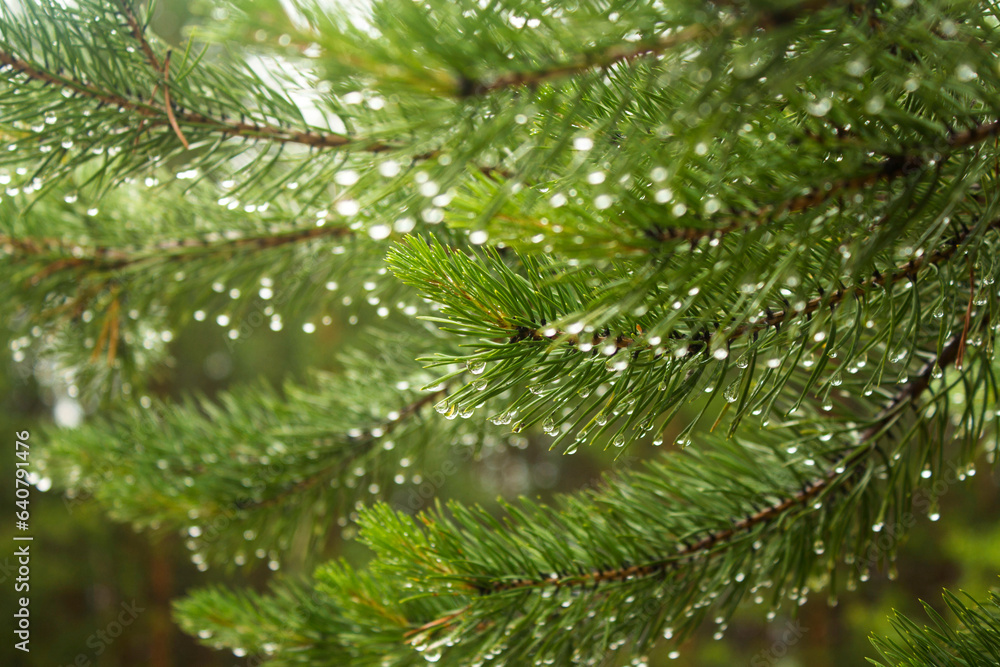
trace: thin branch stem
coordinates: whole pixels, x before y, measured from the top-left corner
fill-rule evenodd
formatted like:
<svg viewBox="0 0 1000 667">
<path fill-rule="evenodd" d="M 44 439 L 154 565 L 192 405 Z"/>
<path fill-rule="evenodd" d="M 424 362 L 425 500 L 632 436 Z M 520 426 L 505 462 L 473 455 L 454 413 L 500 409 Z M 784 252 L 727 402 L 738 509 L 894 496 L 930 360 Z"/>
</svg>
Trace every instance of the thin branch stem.
<svg viewBox="0 0 1000 667">
<path fill-rule="evenodd" d="M 163 72 L 165 68 L 160 63 L 152 48 L 145 36 L 145 30 L 138 20 L 133 10 L 129 0 L 121 0 L 122 10 L 123 15 L 131 30 L 133 36 L 139 44 L 147 59 L 154 69 L 158 71 Z"/>
<path fill-rule="evenodd" d="M 768 223 L 783 213 L 796 213 L 819 206 L 839 194 L 870 187 L 880 182 L 890 182 L 916 171 L 928 165 L 930 161 L 926 154 L 936 151 L 949 152 L 974 146 L 1000 133 L 1000 120 L 982 122 L 962 132 L 953 132 L 941 141 L 911 148 L 906 154 L 889 156 L 880 163 L 869 165 L 862 169 L 860 174 L 814 186 L 808 192 L 776 204 L 768 204 L 756 209 L 738 212 L 724 226 L 711 228 L 655 227 L 647 231 L 646 236 L 655 242 L 684 241 L 694 244 L 706 238 L 720 238 L 728 234 L 757 227 Z"/>
<path fill-rule="evenodd" d="M 647 40 L 636 43 L 616 44 L 598 52 L 580 55 L 570 62 L 559 63 L 531 71 L 505 73 L 490 80 L 461 79 L 459 88 L 460 95 L 467 97 L 484 95 L 506 89 L 524 87 L 535 87 L 548 81 L 575 76 L 594 70 L 603 70 L 616 65 L 630 63 L 646 57 L 658 55 L 673 48 L 705 38 L 716 36 L 710 28 L 700 24 L 695 24 L 652 40 Z M 832 4 L 829 0 L 807 0 L 796 6 L 783 10 L 760 12 L 733 29 L 735 35 L 748 33 L 758 28 L 772 28 L 788 24 L 810 11 L 820 9 Z"/>
<path fill-rule="evenodd" d="M 245 237 L 217 242 L 211 242 L 195 238 L 172 240 L 133 250 L 99 245 L 84 254 L 79 246 L 68 246 L 63 240 L 44 238 L 40 239 L 22 238 L 0 235 L 0 251 L 21 256 L 42 255 L 60 253 L 72 253 L 73 257 L 58 257 L 30 279 L 31 284 L 36 284 L 48 276 L 66 269 L 93 268 L 104 270 L 119 270 L 143 263 L 184 260 L 204 256 L 197 250 L 203 250 L 208 253 L 223 253 L 246 249 L 266 249 L 328 237 L 340 237 L 353 235 L 354 231 L 346 227 L 324 226 L 307 228 L 274 235 Z"/>
<path fill-rule="evenodd" d="M 12 54 L 0 51 L 0 66 L 7 67 L 34 81 L 61 88 L 104 104 L 126 109 L 148 119 L 152 119 L 154 124 L 170 125 L 170 116 L 174 115 L 174 121 L 231 137 L 249 138 L 277 143 L 295 143 L 317 148 L 351 148 L 373 153 L 380 153 L 400 148 L 386 143 L 310 129 L 299 131 L 277 127 L 269 124 L 243 121 L 239 122 L 215 118 L 193 111 L 177 108 L 172 103 L 170 109 L 148 102 L 136 101 L 119 93 L 96 88 L 84 82 L 61 74 L 48 72 Z"/>
<path fill-rule="evenodd" d="M 825 295 L 811 298 L 803 308 L 781 310 L 768 313 L 764 318 L 737 326 L 727 333 L 723 332 L 702 336 L 685 336 L 679 333 L 671 338 L 675 340 L 688 340 L 703 346 L 699 349 L 709 349 L 717 337 L 724 336 L 725 342 L 730 343 L 742 337 L 780 326 L 794 318 L 811 314 L 823 307 L 834 307 L 852 294 L 860 296 L 873 287 L 883 287 L 895 284 L 903 280 L 915 278 L 920 271 L 930 266 L 935 266 L 948 261 L 971 236 L 973 229 L 965 229 L 934 252 L 912 259 L 889 272 L 883 273 L 877 271 L 869 278 L 850 287 L 842 287 Z M 581 341 L 580 336 L 557 330 L 553 333 L 546 335 L 547 327 L 523 328 L 513 339 L 557 342 L 576 347 Z M 634 337 L 624 335 L 612 336 L 595 335 L 589 342 L 595 347 L 604 344 L 613 344 L 617 350 L 628 349 L 635 351 L 651 349 L 655 347 Z M 1000 218 L 985 226 L 986 230 L 1000 229 Z"/>
</svg>

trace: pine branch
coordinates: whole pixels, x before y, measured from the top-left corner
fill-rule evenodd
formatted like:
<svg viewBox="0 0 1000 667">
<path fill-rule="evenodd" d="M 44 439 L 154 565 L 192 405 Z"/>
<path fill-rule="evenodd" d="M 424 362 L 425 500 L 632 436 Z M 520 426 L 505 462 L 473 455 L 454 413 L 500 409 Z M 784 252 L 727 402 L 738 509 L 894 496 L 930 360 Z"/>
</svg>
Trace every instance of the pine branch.
<svg viewBox="0 0 1000 667">
<path fill-rule="evenodd" d="M 230 138 L 246 138 L 275 143 L 293 143 L 315 148 L 332 149 L 359 148 L 367 152 L 379 153 L 399 148 L 385 143 L 313 129 L 297 131 L 257 122 L 239 122 L 210 116 L 193 110 L 177 109 L 172 106 L 158 105 L 151 100 L 147 102 L 136 101 L 115 91 L 102 90 L 79 80 L 63 75 L 46 71 L 9 53 L 0 51 L 0 65 L 41 84 L 54 86 L 94 100 L 100 104 L 125 109 L 151 121 L 151 126 L 171 124 L 171 116 L 186 125 Z"/>
<path fill-rule="evenodd" d="M 726 235 L 769 223 L 783 214 L 802 212 L 829 202 L 835 197 L 883 183 L 888 183 L 924 168 L 932 160 L 927 156 L 936 151 L 944 150 L 946 157 L 949 152 L 972 147 L 997 135 L 1000 130 L 1000 121 L 985 121 L 960 132 L 953 131 L 943 140 L 915 147 L 902 154 L 891 156 L 877 164 L 867 165 L 859 170 L 859 175 L 844 178 L 813 187 L 808 193 L 799 195 L 777 204 L 768 204 L 751 211 L 742 211 L 731 221 L 721 227 L 701 229 L 697 228 L 655 227 L 647 232 L 648 237 L 656 242 L 684 241 L 693 245 L 706 238 L 718 239 Z M 944 159 L 939 155 L 935 161 Z"/>
<path fill-rule="evenodd" d="M 917 623 L 898 612 L 890 619 L 898 637 L 871 636 L 871 641 L 884 662 L 870 661 L 876 665 L 913 666 L 943 666 L 959 664 L 969 667 L 986 667 L 1000 663 L 1000 596 L 994 593 L 983 603 L 966 594 L 964 599 L 949 591 L 944 591 L 944 601 L 957 620 L 959 625 L 951 624 L 928 604 L 923 602 L 924 609 L 934 625 L 921 627 Z"/>
<path fill-rule="evenodd" d="M 426 394 L 400 409 L 395 417 L 370 430 L 363 436 L 352 442 L 352 447 L 360 452 L 370 448 L 382 438 L 391 434 L 408 419 L 420 413 L 423 408 L 447 394 L 448 387 L 446 386 Z M 344 468 L 346 462 L 338 459 L 334 464 L 319 470 L 315 473 L 298 481 L 287 489 L 272 496 L 249 505 L 255 508 L 263 508 L 279 504 L 325 480 L 329 479 Z"/>
<path fill-rule="evenodd" d="M 714 331 L 677 327 L 654 335 L 660 318 L 673 316 L 676 305 L 662 313 L 653 310 L 640 318 L 621 318 L 583 334 L 592 290 L 600 301 L 605 298 L 600 289 L 581 289 L 570 283 L 549 301 L 538 297 L 550 269 L 536 268 L 526 258 L 528 274 L 540 269 L 544 278 L 534 283 L 516 273 L 491 254 L 471 257 L 414 239 L 393 249 L 387 261 L 403 279 L 443 306 L 438 317 L 432 317 L 444 330 L 471 338 L 474 350 L 461 356 L 426 359 L 436 365 L 463 363 L 480 376 L 447 398 L 453 410 L 471 409 L 483 399 L 516 387 L 520 393 L 493 422 L 509 424 L 513 413 L 520 413 L 514 431 L 544 421 L 557 446 L 573 429 L 554 430 L 554 417 L 567 421 L 576 413 L 577 442 L 612 432 L 615 445 L 622 446 L 647 433 L 656 417 L 674 411 L 700 379 L 716 386 L 723 385 L 732 346 L 747 338 L 744 360 L 767 348 L 780 357 L 792 357 L 811 341 L 800 334 L 814 314 L 829 315 L 816 336 L 834 335 L 838 323 L 857 322 L 842 306 L 851 295 L 856 312 L 874 293 L 879 303 L 910 302 L 908 295 L 893 296 L 892 286 L 928 276 L 928 269 L 950 270 L 949 260 L 1000 227 L 1000 219 L 965 227 L 931 253 L 922 253 L 886 272 L 875 271 L 867 280 L 825 291 L 798 306 L 777 310 L 768 308 L 749 321 L 714 324 Z M 774 399 L 793 376 L 788 370 L 764 396 L 763 381 L 756 382 L 753 394 L 745 394 L 732 429 L 750 409 L 771 411 Z M 852 357 L 873 346 L 876 339 L 859 346 L 857 337 L 840 366 L 850 368 Z M 801 397 L 821 379 L 815 371 L 796 388 Z M 599 387 L 610 380 L 618 386 L 604 397 Z M 933 299 L 934 281 L 923 281 L 928 299 Z M 629 417 L 615 426 L 615 416 L 627 409 Z M 578 398 L 595 392 L 598 398 L 589 403 Z M 776 366 L 769 362 L 765 377 L 773 376 Z M 828 391 L 833 375 L 819 385 Z M 575 321 L 571 331 L 558 323 Z M 727 402 L 737 398 L 727 390 Z M 580 426 L 596 410 L 596 416 Z"/>
<path fill-rule="evenodd" d="M 660 575 L 666 570 L 678 568 L 699 558 L 719 555 L 727 543 L 739 535 L 757 527 L 776 522 L 792 510 L 802 507 L 838 482 L 850 479 L 854 474 L 853 467 L 862 463 L 876 451 L 875 442 L 897 418 L 901 409 L 914 401 L 928 388 L 934 373 L 953 364 L 964 341 L 964 336 L 952 339 L 937 357 L 926 363 L 916 376 L 897 392 L 874 420 L 860 435 L 852 453 L 833 461 L 834 467 L 829 468 L 826 473 L 803 485 L 802 489 L 772 505 L 734 522 L 732 527 L 710 533 L 691 544 L 685 544 L 678 549 L 678 553 L 662 560 L 586 574 L 508 581 L 498 581 L 476 585 L 480 595 L 488 595 L 514 589 L 554 587 L 583 588 L 604 582 L 625 581 Z M 450 613 L 447 620 L 437 619 L 412 631 L 412 635 L 456 622 L 461 613 Z"/>
<path fill-rule="evenodd" d="M 320 544 L 330 535 L 312 525 L 332 510 L 349 506 L 359 497 L 370 497 L 393 487 L 392 476 L 402 459 L 417 471 L 439 457 L 431 445 L 449 434 L 449 422 L 424 409 L 446 390 L 442 389 L 415 397 L 398 409 L 390 408 L 401 392 L 385 385 L 388 368 L 405 364 L 404 344 L 398 356 L 381 365 L 355 369 L 352 361 L 345 377 L 315 377 L 313 387 L 285 386 L 283 398 L 262 386 L 222 395 L 215 404 L 205 399 L 176 406 L 161 402 L 132 406 L 113 420 L 93 422 L 77 430 L 52 432 L 44 468 L 66 488 L 69 507 L 95 496 L 115 517 L 145 530 L 181 529 L 187 536 L 191 549 L 214 562 L 230 562 L 234 553 L 251 545 L 274 554 L 289 549 L 289 533 L 307 526 L 311 541 Z M 134 496 L 137 483 L 143 490 L 141 499 Z M 372 378 L 381 379 L 381 386 L 372 386 Z M 421 374 L 411 376 L 418 385 Z"/>
<path fill-rule="evenodd" d="M 848 589 L 896 551 L 875 538 L 909 511 L 945 460 L 971 466 L 996 420 L 999 391 L 993 359 L 998 321 L 1000 70 L 997 8 L 970 1 L 839 5 L 828 0 L 567 2 L 448 0 L 374 0 L 364 23 L 312 2 L 266 0 L 232 12 L 217 29 L 238 51 L 173 52 L 148 31 L 146 15 L 127 0 L 0 6 L 0 172 L 0 248 L 7 257 L 0 278 L 15 364 L 105 413 L 78 428 L 52 431 L 43 469 L 69 489 L 68 502 L 95 495 L 114 517 L 151 530 L 182 530 L 197 566 L 265 559 L 273 570 L 294 553 L 318 554 L 337 523 L 375 552 L 365 570 L 330 562 L 307 584 L 274 584 L 272 595 L 206 590 L 177 606 L 182 626 L 210 644 L 286 665 L 401 666 L 433 661 L 597 664 L 625 645 L 631 659 L 660 638 L 683 639 L 707 618 L 719 618 L 718 633 L 748 595 L 775 610 L 847 575 Z M 308 335 L 315 313 L 361 325 L 364 349 L 348 348 L 342 375 L 280 392 L 260 385 L 175 404 L 147 397 L 178 335 L 215 333 L 234 344 L 263 324 L 276 335 L 294 318 Z M 614 453 L 620 476 L 544 505 L 525 499 L 496 510 L 458 501 L 415 515 L 365 500 L 390 497 L 445 470 L 455 456 L 539 442 L 571 452 L 592 444 Z M 911 628 L 893 658 L 1000 653 L 986 623 L 971 623 L 974 638 Z M 673 451 L 640 471 L 628 470 L 627 446 L 670 436 Z"/>
<path fill-rule="evenodd" d="M 139 21 L 134 11 L 130 0 L 119 0 L 122 13 L 126 20 L 131 30 L 132 35 L 139 44 L 142 50 L 153 69 L 161 72 L 165 69 L 154 52 L 145 35 L 146 26 Z"/>
<path fill-rule="evenodd" d="M 121 270 L 141 264 L 182 261 L 186 259 L 202 258 L 206 255 L 226 255 L 243 250 L 263 250 L 330 237 L 335 238 L 353 236 L 356 232 L 348 227 L 330 226 L 317 227 L 313 226 L 271 235 L 243 236 L 236 232 L 237 238 L 228 238 L 220 241 L 201 238 L 185 238 L 162 241 L 149 246 L 136 248 L 124 248 L 109 246 L 95 246 L 89 249 L 78 245 L 69 245 L 64 239 L 24 237 L 18 238 L 7 235 L 0 235 L 0 249 L 16 261 L 35 256 L 69 255 L 69 257 L 57 259 L 31 278 L 31 283 L 36 284 L 46 277 L 65 269 L 104 270 Z"/>
<path fill-rule="evenodd" d="M 544 659 L 600 657 L 624 641 L 633 641 L 632 652 L 645 652 L 661 632 L 669 638 L 683 637 L 707 614 L 727 617 L 745 594 L 771 588 L 775 607 L 792 592 L 793 601 L 809 586 L 816 565 L 827 568 L 855 553 L 866 559 L 873 533 L 867 528 L 884 497 L 904 508 L 909 496 L 895 497 L 911 475 L 919 480 L 923 453 L 905 453 L 899 462 L 881 464 L 874 442 L 901 422 L 902 411 L 928 389 L 935 372 L 925 365 L 911 383 L 899 390 L 850 447 L 810 448 L 807 456 L 841 465 L 817 476 L 814 465 L 796 457 L 778 457 L 790 440 L 779 433 L 771 446 L 719 443 L 720 451 L 689 450 L 642 474 L 628 473 L 603 489 L 563 499 L 558 509 L 548 510 L 526 501 L 508 507 L 508 521 L 453 503 L 447 519 L 441 511 L 412 520 L 382 505 L 364 513 L 362 538 L 378 555 L 366 572 L 335 564 L 316 572 L 323 596 L 310 603 L 326 610 L 310 621 L 294 613 L 293 628 L 325 639 L 294 645 L 296 655 L 320 660 L 348 654 L 361 666 L 388 659 L 402 665 L 421 660 L 421 652 L 459 662 L 478 660 L 488 651 L 497 657 L 494 637 L 505 636 L 501 656 L 532 654 Z M 227 631 L 249 608 L 236 597 L 221 591 L 205 591 L 178 608 L 187 628 L 219 636 L 230 646 L 276 639 L 276 659 L 284 660 L 288 646 L 273 631 L 261 636 Z M 954 360 L 958 342 L 952 340 L 937 361 L 945 365 Z M 651 551 L 666 551 L 677 545 L 678 554 L 647 561 Z M 609 614 L 615 614 L 616 633 L 602 633 Z M 882 488 L 875 471 L 886 471 L 892 491 Z M 932 396 L 930 403 L 947 402 L 948 387 Z M 757 505 L 741 522 L 730 517 Z M 675 562 L 656 571 L 645 566 Z M 904 444 L 914 433 L 903 426 Z M 971 433 L 980 433 L 981 424 L 968 426 Z"/>
</svg>

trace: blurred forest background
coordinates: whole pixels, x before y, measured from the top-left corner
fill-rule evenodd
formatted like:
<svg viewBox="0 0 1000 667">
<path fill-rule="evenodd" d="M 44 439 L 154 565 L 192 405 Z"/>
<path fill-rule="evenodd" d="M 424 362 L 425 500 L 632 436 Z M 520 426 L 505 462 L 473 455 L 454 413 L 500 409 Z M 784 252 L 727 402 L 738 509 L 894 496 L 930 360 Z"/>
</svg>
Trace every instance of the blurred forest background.
<svg viewBox="0 0 1000 667">
<path fill-rule="evenodd" d="M 273 575 L 263 559 L 238 570 L 200 569 L 191 559 L 182 534 L 136 535 L 129 526 L 112 523 L 97 505 L 84 499 L 65 499 L 58 488 L 32 494 L 31 654 L 15 651 L 9 631 L 0 651 L 0 665 L 200 667 L 248 665 L 247 658 L 202 647 L 172 624 L 170 602 L 191 589 L 222 582 L 262 586 Z M 890 634 L 887 617 L 894 608 L 921 619 L 919 599 L 942 611 L 941 588 L 964 589 L 979 598 L 997 585 L 1000 568 L 1000 495 L 995 477 L 984 473 L 948 487 L 940 498 L 940 520 L 933 522 L 922 515 L 900 539 L 905 542 L 895 569 L 876 571 L 860 589 L 830 601 L 822 590 L 801 607 L 797 627 L 780 615 L 768 624 L 762 607 L 743 609 L 720 641 L 714 641 L 712 627 L 705 627 L 673 661 L 664 653 L 650 656 L 650 665 L 767 665 L 771 666 L 863 664 L 874 652 L 867 639 L 868 633 Z M 285 379 L 303 378 L 307 367 L 336 371 L 332 352 L 349 342 L 359 328 L 350 325 L 349 316 L 374 316 L 364 310 L 328 313 L 327 325 L 308 335 L 292 320 L 281 335 L 262 328 L 233 346 L 223 329 L 209 322 L 194 322 L 171 342 L 173 361 L 155 390 L 164 399 L 195 393 L 211 396 L 230 385 L 264 380 L 279 387 Z M 478 461 L 466 461 L 436 489 L 434 501 L 455 498 L 496 508 L 498 496 L 547 496 L 597 483 L 603 471 L 630 466 L 655 452 L 648 444 L 632 448 L 629 459 L 614 461 L 607 451 L 587 450 L 569 458 L 550 451 L 529 435 Z M 32 452 L 45 445 L 42 427 L 74 422 L 78 403 L 37 381 L 32 368 L 8 354 L 0 366 L 0 426 L 6 442 L 0 469 L 5 480 L 13 480 L 13 432 L 30 429 Z M 200 22 L 222 18 L 211 2 L 159 1 L 151 27 L 164 40 L 181 46 Z M 280 577 L 306 573 L 317 563 L 341 554 L 360 563 L 367 555 L 339 526 L 331 526 L 325 553 L 300 554 L 283 564 Z M 401 509 L 429 502 L 416 494 L 412 478 L 390 500 Z M 12 547 L 0 554 L 0 578 L 5 598 L 13 590 Z M 108 637 L 125 604 L 144 611 L 115 638 Z M 0 525 L 0 535 L 8 546 L 14 525 L 11 518 Z M 4 482 L 4 507 L 12 507 L 14 487 Z"/>
</svg>

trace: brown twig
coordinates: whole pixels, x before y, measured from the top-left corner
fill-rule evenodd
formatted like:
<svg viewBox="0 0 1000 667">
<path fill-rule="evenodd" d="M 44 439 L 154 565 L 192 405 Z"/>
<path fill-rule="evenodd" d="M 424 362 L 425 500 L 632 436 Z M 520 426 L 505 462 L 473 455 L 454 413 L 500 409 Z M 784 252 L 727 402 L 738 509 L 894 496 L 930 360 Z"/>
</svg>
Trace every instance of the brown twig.
<svg viewBox="0 0 1000 667">
<path fill-rule="evenodd" d="M 117 351 L 120 329 L 120 302 L 117 288 L 112 297 L 112 301 L 108 310 L 107 317 L 110 321 L 110 327 L 108 340 L 107 363 L 109 367 L 113 366 Z"/>
<path fill-rule="evenodd" d="M 29 279 L 29 284 L 35 285 L 48 276 L 68 268 L 93 267 L 104 269 L 121 269 L 144 262 L 187 259 L 202 256 L 194 250 L 223 253 L 247 249 L 267 249 L 327 237 L 339 237 L 353 235 L 354 231 L 345 227 L 325 226 L 321 227 L 310 227 L 274 235 L 244 237 L 217 242 L 194 238 L 168 240 L 151 246 L 129 249 L 107 246 L 97 246 L 86 252 L 82 247 L 69 245 L 60 239 L 42 238 L 18 238 L 0 234 L 0 250 L 5 250 L 10 254 L 16 254 L 13 250 L 20 251 L 21 256 L 41 255 L 57 253 L 73 253 L 72 257 L 56 258 L 47 266 Z"/>
<path fill-rule="evenodd" d="M 163 77 L 164 99 L 164 108 L 171 126 L 181 143 L 186 149 L 190 149 L 189 143 L 178 125 L 171 101 L 169 91 L 168 77 L 170 60 L 172 51 L 168 50 L 165 57 L 162 71 Z"/>
<path fill-rule="evenodd" d="M 129 0 L 121 0 L 122 10 L 123 15 L 131 30 L 133 36 L 140 45 L 140 47 L 154 69 L 163 73 L 165 67 L 161 67 L 158 59 L 145 36 L 144 26 L 140 24 L 133 10 Z"/>
</svg>

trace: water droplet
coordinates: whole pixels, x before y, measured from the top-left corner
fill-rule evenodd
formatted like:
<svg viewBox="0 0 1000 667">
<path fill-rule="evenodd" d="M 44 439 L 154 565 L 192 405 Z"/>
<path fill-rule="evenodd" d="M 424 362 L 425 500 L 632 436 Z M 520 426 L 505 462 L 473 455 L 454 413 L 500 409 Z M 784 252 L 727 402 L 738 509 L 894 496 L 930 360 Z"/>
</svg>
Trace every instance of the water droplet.
<svg viewBox="0 0 1000 667">
<path fill-rule="evenodd" d="M 339 201 L 336 205 L 336 209 L 339 214 L 348 217 L 355 215 L 360 211 L 360 205 L 356 200 L 350 199 L 346 199 Z"/>
<path fill-rule="evenodd" d="M 341 185 L 348 186 L 356 184 L 360 177 L 356 171 L 349 169 L 345 170 L 339 171 L 334 175 L 334 181 Z"/>
<path fill-rule="evenodd" d="M 864 60 L 859 58 L 848 62 L 845 69 L 849 75 L 856 77 L 861 77 L 865 72 L 868 66 Z"/>
<path fill-rule="evenodd" d="M 867 100 L 864 106 L 866 112 L 870 114 L 878 114 L 883 110 L 885 105 L 884 98 L 879 95 L 874 95 Z"/>
<path fill-rule="evenodd" d="M 383 224 L 371 226 L 368 231 L 369 236 L 374 240 L 381 240 L 387 238 L 391 232 L 390 226 Z"/>
<path fill-rule="evenodd" d="M 732 403 L 736 402 L 739 392 L 740 379 L 737 379 L 730 384 L 724 391 L 724 397 L 727 402 Z"/>
<path fill-rule="evenodd" d="M 977 78 L 978 74 L 970 64 L 964 63 L 957 66 L 955 74 L 957 79 L 962 82 L 967 82 Z"/>
<path fill-rule="evenodd" d="M 824 97 L 807 104 L 807 111 L 812 115 L 819 117 L 826 115 L 832 107 L 832 101 L 828 98 Z"/>
<path fill-rule="evenodd" d="M 387 160 L 380 164 L 378 168 L 379 172 L 383 177 L 390 178 L 400 174 L 400 164 L 394 160 Z"/>
<path fill-rule="evenodd" d="M 468 371 L 474 375 L 478 375 L 484 372 L 486 366 L 485 361 L 479 360 L 470 360 L 465 363 Z"/>
<path fill-rule="evenodd" d="M 609 359 L 605 366 L 607 371 L 612 372 L 619 372 L 624 370 L 628 365 L 628 360 L 625 358 L 621 358 L 617 359 Z"/>
<path fill-rule="evenodd" d="M 664 204 L 670 202 L 673 197 L 673 193 L 672 189 L 668 188 L 660 188 L 654 195 L 654 200 L 658 203 Z"/>
</svg>

